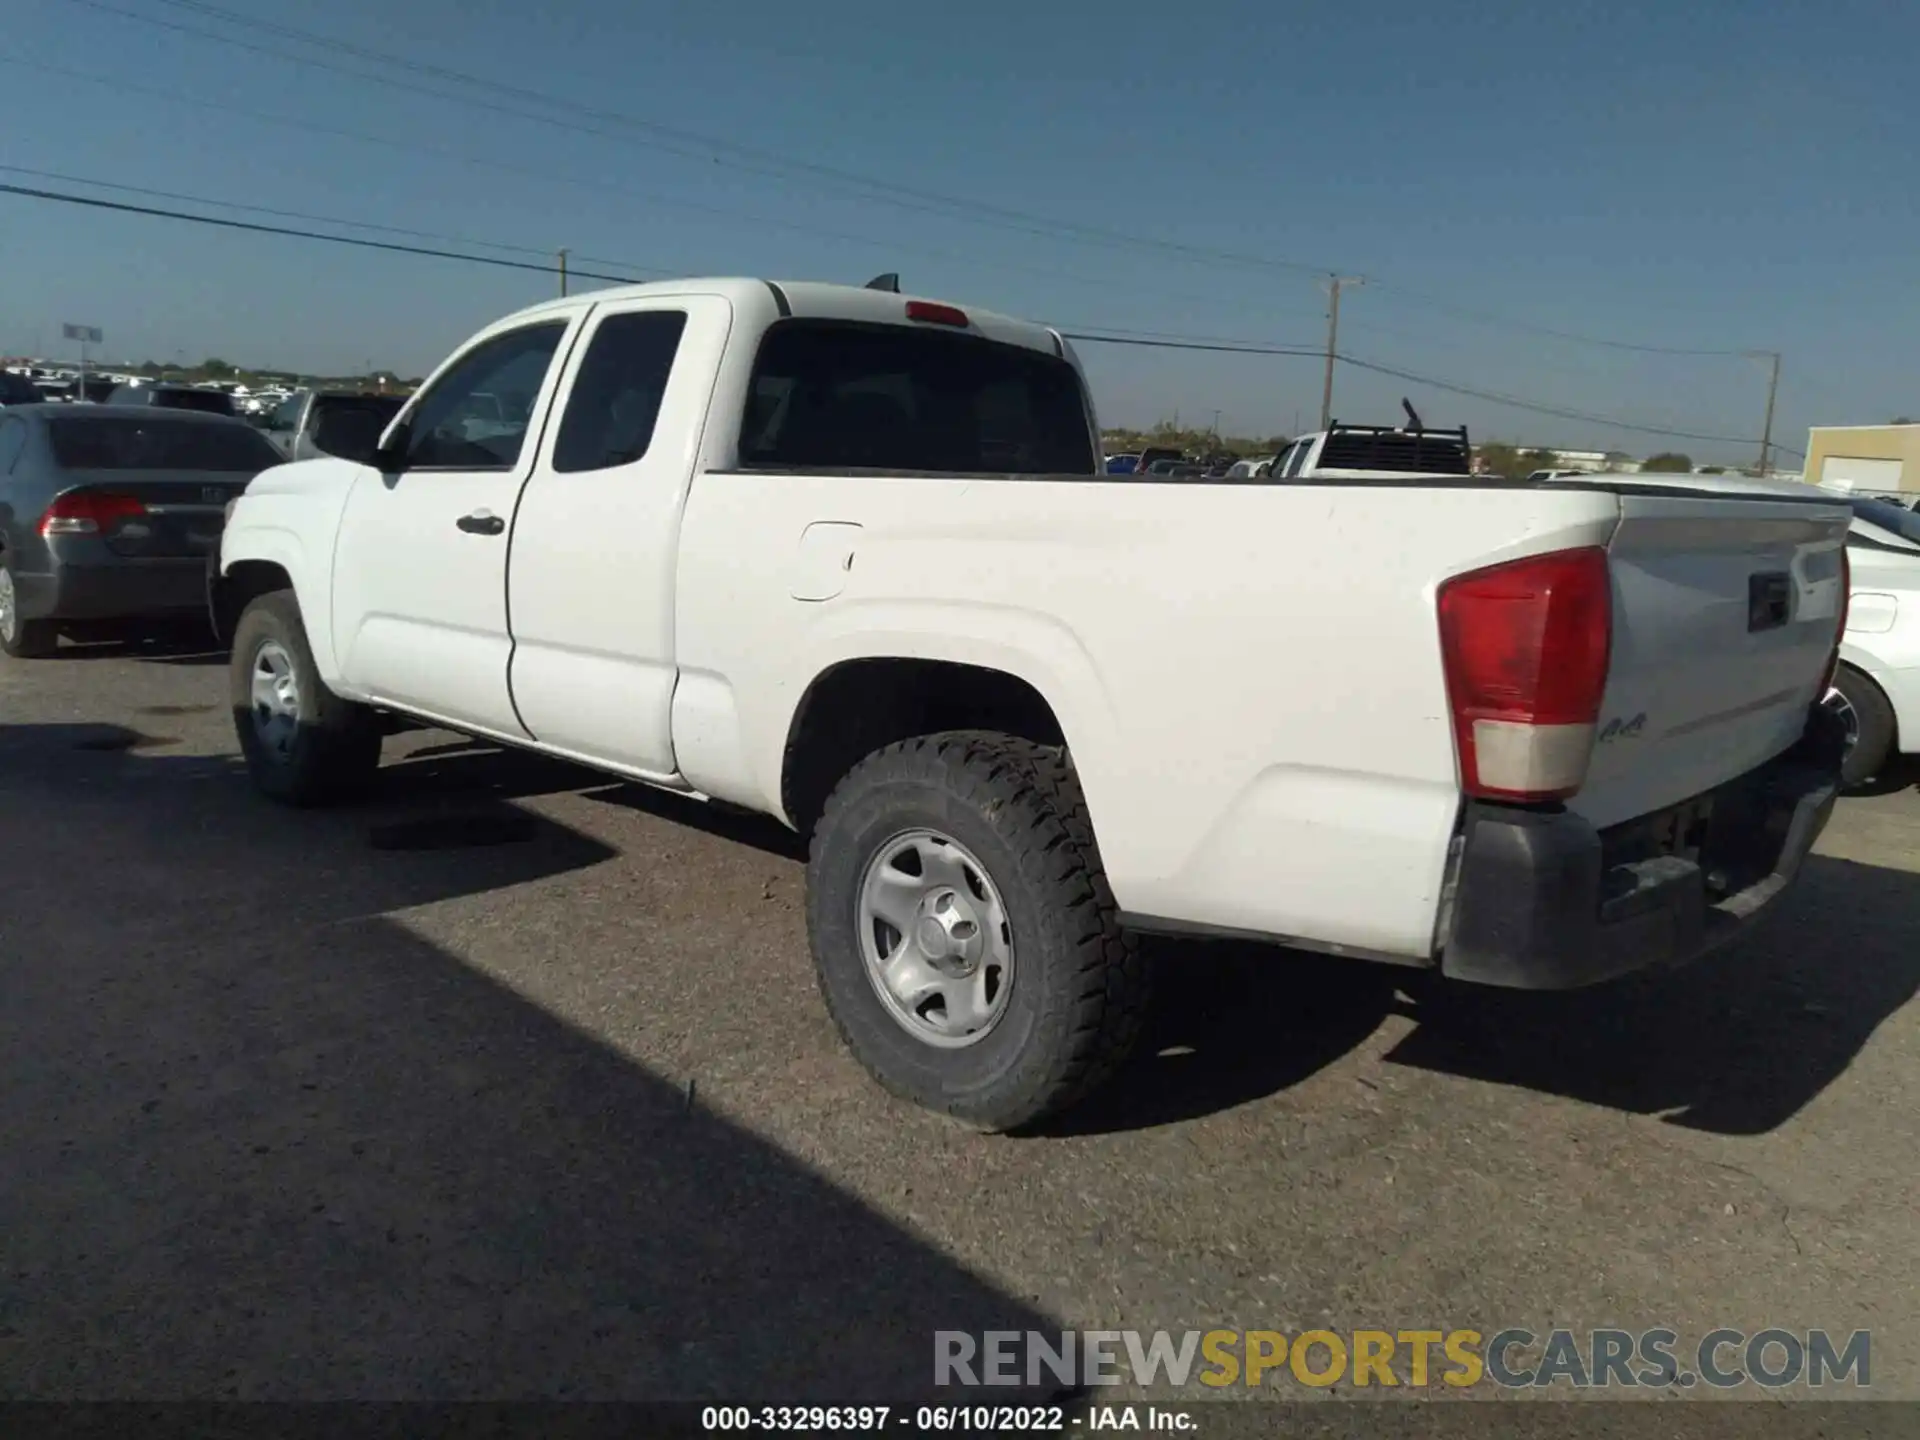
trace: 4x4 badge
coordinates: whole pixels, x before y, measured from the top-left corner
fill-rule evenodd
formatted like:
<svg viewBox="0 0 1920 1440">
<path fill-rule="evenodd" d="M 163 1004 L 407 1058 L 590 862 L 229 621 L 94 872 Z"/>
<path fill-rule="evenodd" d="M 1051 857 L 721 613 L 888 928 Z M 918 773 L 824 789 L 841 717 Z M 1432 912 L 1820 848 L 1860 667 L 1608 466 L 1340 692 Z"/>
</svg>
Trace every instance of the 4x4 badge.
<svg viewBox="0 0 1920 1440">
<path fill-rule="evenodd" d="M 1647 719 L 1645 712 L 1641 712 L 1624 721 L 1617 717 L 1607 722 L 1598 737 L 1598 743 L 1605 743 L 1617 739 L 1637 738 L 1643 730 Z"/>
</svg>

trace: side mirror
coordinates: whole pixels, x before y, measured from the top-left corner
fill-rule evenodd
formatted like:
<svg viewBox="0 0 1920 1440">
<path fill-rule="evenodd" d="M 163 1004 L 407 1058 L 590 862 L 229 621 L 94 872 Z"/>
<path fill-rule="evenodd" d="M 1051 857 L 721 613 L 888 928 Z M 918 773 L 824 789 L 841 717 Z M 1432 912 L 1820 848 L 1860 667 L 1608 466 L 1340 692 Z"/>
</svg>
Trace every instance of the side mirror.
<svg viewBox="0 0 1920 1440">
<path fill-rule="evenodd" d="M 410 422 L 398 421 L 385 432 L 369 458 L 369 462 L 384 474 L 394 474 L 404 469 L 411 436 Z"/>
</svg>

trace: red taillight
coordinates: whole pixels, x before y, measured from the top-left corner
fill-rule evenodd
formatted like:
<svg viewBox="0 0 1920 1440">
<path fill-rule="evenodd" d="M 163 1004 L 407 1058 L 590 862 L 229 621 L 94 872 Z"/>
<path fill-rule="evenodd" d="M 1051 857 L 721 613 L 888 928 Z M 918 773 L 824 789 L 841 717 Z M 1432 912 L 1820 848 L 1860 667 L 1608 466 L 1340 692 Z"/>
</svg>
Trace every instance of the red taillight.
<svg viewBox="0 0 1920 1440">
<path fill-rule="evenodd" d="M 933 302 L 914 300 L 906 303 L 906 315 L 909 320 L 965 328 L 970 324 L 964 311 L 952 306 Z"/>
<path fill-rule="evenodd" d="M 1839 668 L 1841 648 L 1847 626 L 1850 610 L 1850 558 L 1843 544 L 1839 552 L 1839 583 L 1838 622 L 1824 685 L 1821 689 L 1820 699 L 1832 688 Z"/>
<path fill-rule="evenodd" d="M 80 491 L 56 497 L 39 521 L 38 530 L 42 536 L 100 533 L 120 521 L 146 514 L 146 506 L 136 497 L 105 492 Z"/>
<path fill-rule="evenodd" d="M 1596 547 L 1548 553 L 1461 575 L 1442 584 L 1437 599 L 1443 657 L 1464 791 L 1474 797 L 1525 802 L 1559 800 L 1577 793 L 1585 778 L 1609 666 L 1611 631 L 1610 581 L 1606 551 Z"/>
</svg>

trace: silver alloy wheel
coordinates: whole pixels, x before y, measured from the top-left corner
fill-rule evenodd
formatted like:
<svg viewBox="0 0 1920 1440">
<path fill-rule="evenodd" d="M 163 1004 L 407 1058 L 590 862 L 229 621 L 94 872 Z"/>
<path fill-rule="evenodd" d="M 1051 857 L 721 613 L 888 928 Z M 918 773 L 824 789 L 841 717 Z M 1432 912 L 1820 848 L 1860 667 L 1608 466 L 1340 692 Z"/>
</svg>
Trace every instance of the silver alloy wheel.
<svg viewBox="0 0 1920 1440">
<path fill-rule="evenodd" d="M 868 977 L 891 1017 L 917 1039 L 941 1048 L 961 1048 L 980 1041 L 1004 1014 L 1012 987 L 1014 950 L 1006 910 L 984 866 L 959 842 L 931 830 L 917 829 L 897 834 L 878 848 L 864 871 L 857 898 L 858 936 Z"/>
<path fill-rule="evenodd" d="M 0 566 L 0 636 L 10 643 L 15 639 L 18 622 L 13 578 L 8 570 Z"/>
<path fill-rule="evenodd" d="M 256 735 L 264 748 L 282 763 L 290 758 L 299 724 L 299 698 L 297 677 L 291 654 L 277 640 L 267 639 L 256 648 L 251 664 L 250 711 Z"/>
<path fill-rule="evenodd" d="M 1859 717 L 1854 707 L 1838 687 L 1829 688 L 1824 700 L 1825 705 L 1839 717 L 1844 727 L 1844 750 L 1850 753 L 1859 740 Z"/>
</svg>

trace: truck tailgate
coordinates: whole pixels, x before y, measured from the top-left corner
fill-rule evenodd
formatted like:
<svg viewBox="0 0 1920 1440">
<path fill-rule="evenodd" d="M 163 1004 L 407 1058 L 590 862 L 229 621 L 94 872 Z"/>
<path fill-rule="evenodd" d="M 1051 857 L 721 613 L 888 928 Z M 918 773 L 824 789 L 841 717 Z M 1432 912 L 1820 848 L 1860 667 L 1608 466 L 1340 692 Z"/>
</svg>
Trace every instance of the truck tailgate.
<svg viewBox="0 0 1920 1440">
<path fill-rule="evenodd" d="M 1846 508 L 1755 489 L 1688 492 L 1623 484 L 1620 488 L 1621 521 L 1609 546 L 1614 608 L 1610 667 L 1587 782 L 1568 806 L 1600 829 L 1692 798 L 1760 765 L 1793 744 L 1800 735 L 1832 654 L 1843 597 L 1842 554 L 1849 521 Z"/>
</svg>

